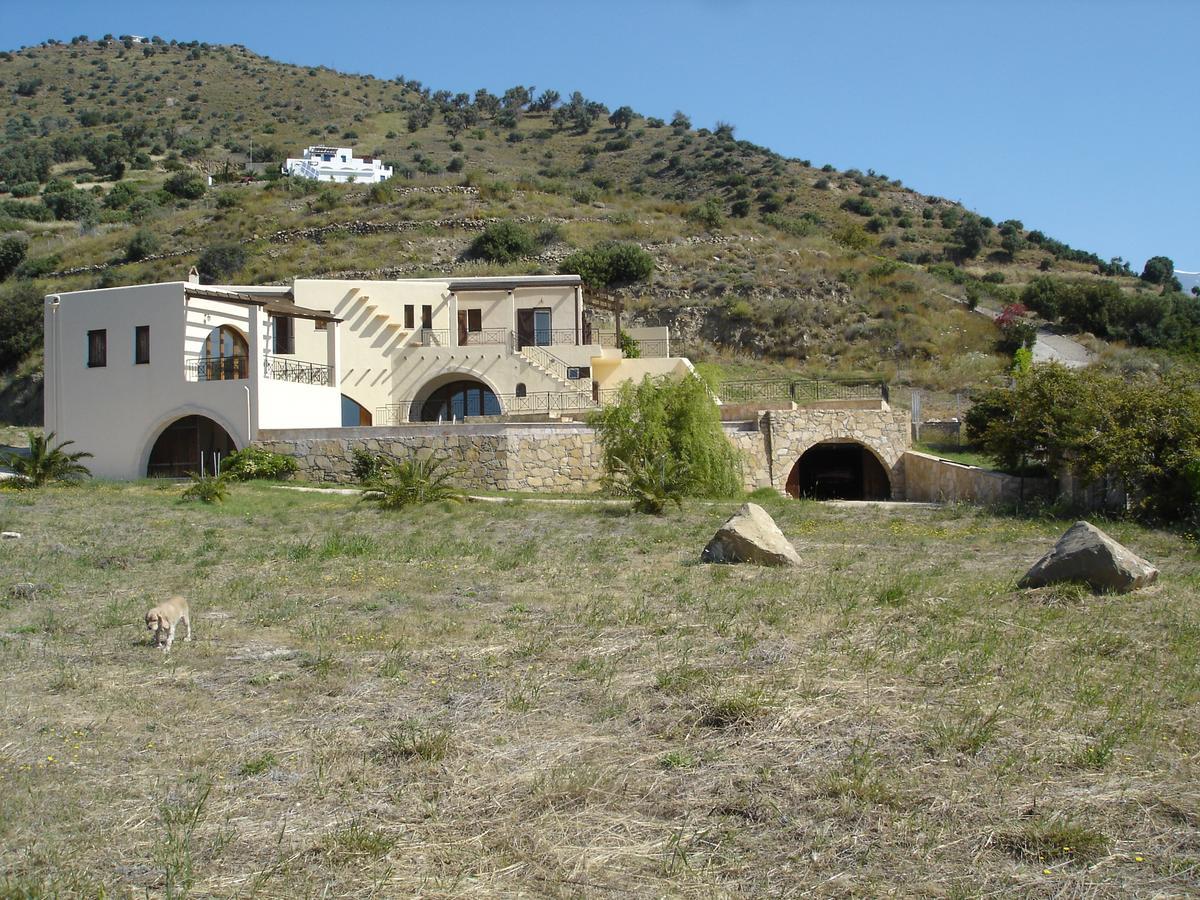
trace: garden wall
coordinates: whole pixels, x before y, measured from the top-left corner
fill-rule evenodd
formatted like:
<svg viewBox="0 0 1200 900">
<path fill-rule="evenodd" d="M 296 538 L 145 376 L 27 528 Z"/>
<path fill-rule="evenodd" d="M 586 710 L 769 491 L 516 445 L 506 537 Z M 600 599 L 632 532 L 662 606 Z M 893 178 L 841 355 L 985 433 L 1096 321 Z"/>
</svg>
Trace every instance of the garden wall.
<svg viewBox="0 0 1200 900">
<path fill-rule="evenodd" d="M 1049 499 L 1055 495 L 1055 481 L 1045 478 L 1023 478 L 954 462 L 911 450 L 904 453 L 903 462 L 907 500 L 927 502 L 967 502 L 987 506 L 1014 505 L 1036 499 Z"/>
</svg>

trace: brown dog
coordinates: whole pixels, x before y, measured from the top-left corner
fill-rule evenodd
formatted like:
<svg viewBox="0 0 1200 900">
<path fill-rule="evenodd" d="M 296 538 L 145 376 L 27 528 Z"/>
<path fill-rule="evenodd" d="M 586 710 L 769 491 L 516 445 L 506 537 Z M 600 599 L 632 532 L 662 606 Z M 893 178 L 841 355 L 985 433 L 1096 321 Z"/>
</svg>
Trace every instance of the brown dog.
<svg viewBox="0 0 1200 900">
<path fill-rule="evenodd" d="M 183 597 L 175 596 L 148 611 L 145 616 L 146 629 L 154 633 L 155 646 L 161 646 L 164 653 L 169 652 L 173 642 L 177 625 L 181 621 L 186 625 L 187 633 L 184 640 L 188 641 L 192 640 L 188 602 Z M 165 644 L 163 639 L 165 634 Z"/>
</svg>

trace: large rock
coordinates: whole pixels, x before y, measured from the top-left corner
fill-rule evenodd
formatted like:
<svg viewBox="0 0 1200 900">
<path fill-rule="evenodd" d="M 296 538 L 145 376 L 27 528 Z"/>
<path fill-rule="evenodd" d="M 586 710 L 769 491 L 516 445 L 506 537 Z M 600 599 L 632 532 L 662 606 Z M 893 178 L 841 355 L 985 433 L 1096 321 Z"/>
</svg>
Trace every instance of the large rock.
<svg viewBox="0 0 1200 900">
<path fill-rule="evenodd" d="M 1127 592 L 1150 584 L 1156 580 L 1159 571 L 1145 560 L 1135 554 L 1086 521 L 1079 521 L 1064 534 L 1050 551 L 1034 564 L 1019 583 L 1019 587 L 1038 587 L 1058 582 L 1073 581 L 1086 583 L 1097 591 Z"/>
<path fill-rule="evenodd" d="M 725 563 L 741 563 L 746 562 L 774 566 L 796 566 L 800 564 L 800 559 L 796 551 L 766 511 L 754 503 L 747 503 L 720 527 L 703 551 L 701 557 L 702 562 Z"/>
</svg>

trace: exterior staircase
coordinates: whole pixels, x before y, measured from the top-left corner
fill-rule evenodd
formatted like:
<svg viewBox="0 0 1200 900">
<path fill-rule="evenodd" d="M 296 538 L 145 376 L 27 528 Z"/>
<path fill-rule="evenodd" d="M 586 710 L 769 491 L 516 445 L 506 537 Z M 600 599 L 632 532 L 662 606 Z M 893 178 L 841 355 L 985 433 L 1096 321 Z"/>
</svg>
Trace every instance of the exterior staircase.
<svg viewBox="0 0 1200 900">
<path fill-rule="evenodd" d="M 528 345 L 516 351 L 517 357 L 523 361 L 526 366 L 542 376 L 542 380 L 553 386 L 551 390 L 562 395 L 559 401 L 560 409 L 582 409 L 594 405 L 590 380 L 582 381 L 568 378 L 567 365 L 542 346 Z"/>
</svg>

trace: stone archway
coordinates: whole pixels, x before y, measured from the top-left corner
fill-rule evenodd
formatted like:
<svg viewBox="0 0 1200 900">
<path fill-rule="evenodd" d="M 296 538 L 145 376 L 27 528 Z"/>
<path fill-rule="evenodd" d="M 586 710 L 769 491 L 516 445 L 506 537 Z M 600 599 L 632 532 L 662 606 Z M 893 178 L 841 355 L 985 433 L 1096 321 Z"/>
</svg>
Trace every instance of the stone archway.
<svg viewBox="0 0 1200 900">
<path fill-rule="evenodd" d="M 237 449 L 235 442 L 221 425 L 207 416 L 195 414 L 184 416 L 173 421 L 159 433 L 150 450 L 146 470 L 147 477 L 181 477 L 194 472 L 212 472 L 217 462 Z"/>
<path fill-rule="evenodd" d="M 414 402 L 410 414 L 410 420 L 430 422 L 449 421 L 460 421 L 468 417 L 501 415 L 502 409 L 500 400 L 490 387 L 477 379 L 469 378 L 459 378 L 437 387 L 426 395 L 424 399 Z"/>
<path fill-rule="evenodd" d="M 797 459 L 788 475 L 785 489 L 789 496 L 809 499 L 886 500 L 891 499 L 892 487 L 887 468 L 870 447 L 857 441 L 843 440 L 830 440 L 812 445 Z"/>
</svg>

